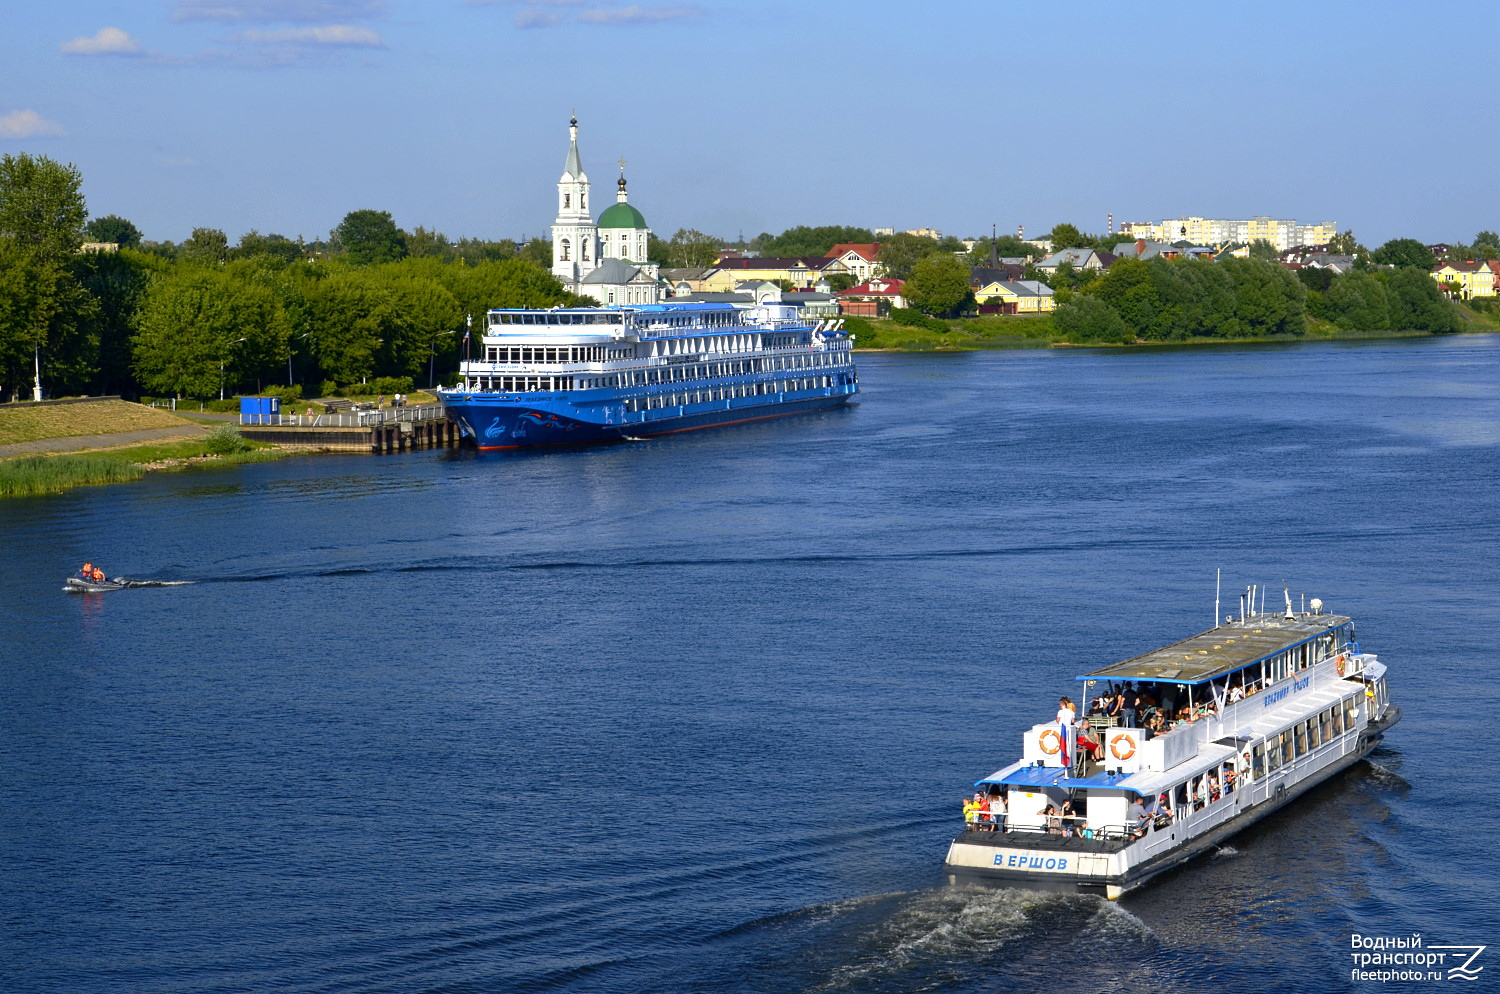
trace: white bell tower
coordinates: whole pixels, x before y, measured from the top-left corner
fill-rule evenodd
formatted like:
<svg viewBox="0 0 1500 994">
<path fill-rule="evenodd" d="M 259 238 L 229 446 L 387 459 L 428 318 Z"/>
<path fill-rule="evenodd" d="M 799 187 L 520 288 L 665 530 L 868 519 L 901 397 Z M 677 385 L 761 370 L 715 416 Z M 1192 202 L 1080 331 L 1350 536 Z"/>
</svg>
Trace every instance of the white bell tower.
<svg viewBox="0 0 1500 994">
<path fill-rule="evenodd" d="M 563 174 L 558 183 L 558 213 L 552 227 L 553 255 L 552 273 L 571 291 L 576 292 L 579 281 L 598 265 L 598 231 L 589 211 L 589 181 L 582 167 L 577 144 L 578 122 L 575 115 L 569 120 L 570 144 Z"/>
</svg>

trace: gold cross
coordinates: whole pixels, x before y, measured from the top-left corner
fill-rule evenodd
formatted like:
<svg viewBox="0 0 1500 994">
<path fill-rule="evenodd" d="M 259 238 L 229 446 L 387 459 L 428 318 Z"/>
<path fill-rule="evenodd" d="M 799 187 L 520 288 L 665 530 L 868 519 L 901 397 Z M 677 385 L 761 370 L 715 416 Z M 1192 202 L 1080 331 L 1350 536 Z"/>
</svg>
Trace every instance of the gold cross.
<svg viewBox="0 0 1500 994">
<path fill-rule="evenodd" d="M 626 163 L 626 159 L 622 156 L 618 161 L 621 173 L 623 175 L 625 168 Z"/>
</svg>

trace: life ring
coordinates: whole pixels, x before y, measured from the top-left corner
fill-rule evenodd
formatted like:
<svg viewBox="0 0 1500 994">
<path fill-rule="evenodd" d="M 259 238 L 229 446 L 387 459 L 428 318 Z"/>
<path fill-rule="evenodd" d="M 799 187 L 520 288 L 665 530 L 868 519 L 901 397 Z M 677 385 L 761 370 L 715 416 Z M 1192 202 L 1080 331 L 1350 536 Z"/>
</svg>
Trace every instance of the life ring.
<svg viewBox="0 0 1500 994">
<path fill-rule="evenodd" d="M 1136 753 L 1136 745 L 1133 737 L 1125 734 L 1119 734 L 1112 739 L 1110 745 L 1110 752 L 1118 760 L 1128 760 Z M 1124 743 L 1124 748 L 1121 748 L 1121 743 Z"/>
<path fill-rule="evenodd" d="M 1336 659 L 1336 668 L 1337 674 L 1341 677 L 1345 675 L 1346 665 L 1346 658 L 1344 654 L 1339 654 Z"/>
<path fill-rule="evenodd" d="M 1048 728 L 1038 735 L 1038 745 L 1045 754 L 1050 755 L 1058 754 L 1062 746 L 1061 734 L 1056 730 Z M 1049 746 L 1049 736 L 1052 742 Z"/>
</svg>

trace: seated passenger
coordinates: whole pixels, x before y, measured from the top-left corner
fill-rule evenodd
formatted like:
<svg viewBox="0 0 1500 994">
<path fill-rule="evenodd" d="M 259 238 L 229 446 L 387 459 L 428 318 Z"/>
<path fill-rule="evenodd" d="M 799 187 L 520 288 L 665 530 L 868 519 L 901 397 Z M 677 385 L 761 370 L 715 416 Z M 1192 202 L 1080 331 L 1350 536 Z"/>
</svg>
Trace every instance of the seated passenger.
<svg viewBox="0 0 1500 994">
<path fill-rule="evenodd" d="M 1237 685 L 1231 688 L 1228 699 L 1231 703 L 1243 700 L 1245 696 L 1245 691 L 1243 686 Z"/>
<path fill-rule="evenodd" d="M 1217 802 L 1221 797 L 1220 783 L 1216 776 L 1210 774 L 1207 780 L 1207 789 L 1210 803 Z"/>
<path fill-rule="evenodd" d="M 106 580 L 106 575 L 102 568 L 95 566 L 92 571 L 92 580 L 97 583 L 102 583 Z"/>
<path fill-rule="evenodd" d="M 1056 834 L 1060 832 L 1060 823 L 1057 810 L 1052 804 L 1048 804 L 1037 814 L 1045 819 L 1045 825 L 1046 831 L 1052 834 Z"/>
</svg>

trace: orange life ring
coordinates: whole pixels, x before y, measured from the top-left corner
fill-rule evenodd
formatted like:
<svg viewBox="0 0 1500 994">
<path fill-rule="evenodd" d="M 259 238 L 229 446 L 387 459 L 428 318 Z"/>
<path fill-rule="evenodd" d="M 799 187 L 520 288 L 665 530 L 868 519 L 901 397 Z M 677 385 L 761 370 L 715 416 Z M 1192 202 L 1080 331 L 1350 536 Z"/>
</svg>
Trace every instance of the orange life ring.
<svg viewBox="0 0 1500 994">
<path fill-rule="evenodd" d="M 1046 755 L 1058 755 L 1062 745 L 1061 735 L 1057 730 L 1048 728 L 1038 735 L 1038 745 Z M 1050 736 L 1052 743 L 1049 748 L 1048 740 Z"/>
<path fill-rule="evenodd" d="M 1128 760 L 1136 753 L 1136 745 L 1133 737 L 1125 734 L 1119 734 L 1112 739 L 1110 745 L 1111 754 L 1118 760 Z M 1121 742 L 1125 747 L 1121 749 Z"/>
<path fill-rule="evenodd" d="M 1336 659 L 1336 671 L 1339 676 L 1344 676 L 1346 667 L 1346 658 L 1344 654 L 1339 654 Z"/>
</svg>

